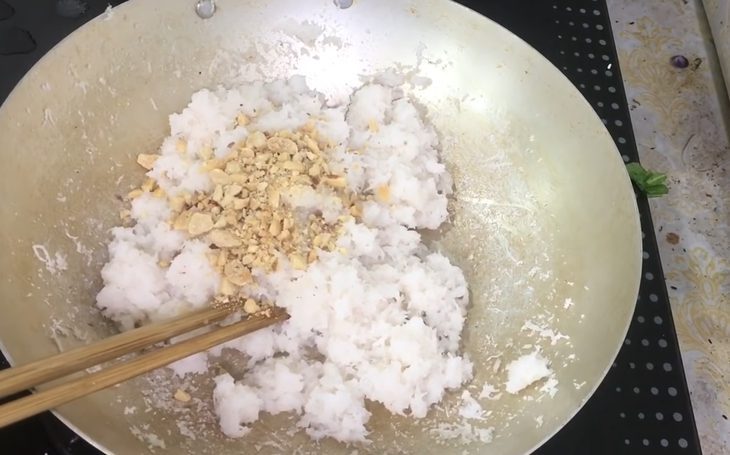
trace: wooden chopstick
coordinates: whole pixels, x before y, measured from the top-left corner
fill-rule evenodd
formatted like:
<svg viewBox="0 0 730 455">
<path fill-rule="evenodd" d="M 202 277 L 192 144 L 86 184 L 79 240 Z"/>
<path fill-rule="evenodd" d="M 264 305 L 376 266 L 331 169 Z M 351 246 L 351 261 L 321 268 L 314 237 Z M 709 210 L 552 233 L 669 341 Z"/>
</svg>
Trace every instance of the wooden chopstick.
<svg viewBox="0 0 730 455">
<path fill-rule="evenodd" d="M 130 361 L 113 365 L 100 371 L 11 402 L 0 407 L 0 428 L 103 389 L 166 365 L 195 353 L 209 349 L 217 345 L 289 318 L 287 313 L 279 309 L 272 309 L 269 315 L 254 315 L 237 323 L 214 329 L 212 331 L 158 350 L 143 354 Z"/>
<path fill-rule="evenodd" d="M 208 307 L 171 320 L 148 325 L 109 337 L 100 341 L 20 366 L 0 371 L 0 397 L 31 388 L 39 384 L 50 381 L 138 350 L 220 320 L 231 314 L 231 310 L 225 308 Z"/>
</svg>

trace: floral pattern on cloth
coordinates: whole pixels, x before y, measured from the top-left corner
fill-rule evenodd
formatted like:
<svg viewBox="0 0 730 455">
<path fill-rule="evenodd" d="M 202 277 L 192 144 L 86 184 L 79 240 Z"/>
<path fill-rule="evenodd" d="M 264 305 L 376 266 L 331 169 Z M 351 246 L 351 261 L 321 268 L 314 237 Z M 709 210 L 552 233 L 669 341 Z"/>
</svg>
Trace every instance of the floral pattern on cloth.
<svg viewBox="0 0 730 455">
<path fill-rule="evenodd" d="M 627 0 L 607 0 L 609 8 L 639 153 L 644 167 L 669 174 L 670 194 L 650 201 L 655 228 L 703 452 L 708 455 L 726 454 L 730 443 L 730 306 L 730 179 L 730 147 L 727 122 L 730 117 L 730 108 L 718 55 L 719 51 L 727 71 L 730 45 L 726 27 L 724 42 L 715 50 L 707 16 L 700 0 L 649 0 L 638 2 Z M 725 4 L 713 10 L 716 14 L 723 7 L 727 16 L 728 0 L 704 0 L 707 5 Z"/>
</svg>

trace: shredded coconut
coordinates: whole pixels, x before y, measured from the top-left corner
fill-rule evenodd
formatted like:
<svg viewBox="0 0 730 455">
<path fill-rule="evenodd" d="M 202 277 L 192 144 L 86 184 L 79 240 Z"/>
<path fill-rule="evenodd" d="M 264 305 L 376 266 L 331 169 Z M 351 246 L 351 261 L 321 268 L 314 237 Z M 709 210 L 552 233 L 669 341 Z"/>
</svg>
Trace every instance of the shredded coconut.
<svg viewBox="0 0 730 455">
<path fill-rule="evenodd" d="M 531 331 L 529 332 L 535 333 L 542 337 L 550 339 L 550 344 L 555 345 L 558 341 L 563 340 L 569 339 L 569 337 L 561 333 L 547 327 L 543 325 L 539 325 L 531 321 L 526 321 L 523 326 L 521 330 Z"/>
<path fill-rule="evenodd" d="M 480 404 L 472 397 L 469 391 L 466 390 L 462 392 L 461 399 L 462 403 L 459 409 L 459 415 L 464 418 L 469 419 L 480 420 L 484 420 L 484 411 Z"/>
<path fill-rule="evenodd" d="M 462 444 L 468 444 L 474 442 L 488 443 L 492 441 L 494 428 L 478 428 L 467 422 L 453 423 L 455 424 L 445 423 L 441 423 L 429 432 L 443 441 L 456 441 Z"/>
<path fill-rule="evenodd" d="M 501 398 L 501 393 L 499 393 L 498 389 L 492 385 L 485 383 L 482 388 L 478 397 L 481 399 L 495 400 Z"/>
<path fill-rule="evenodd" d="M 36 258 L 44 264 L 47 271 L 54 275 L 59 272 L 67 270 L 68 266 L 66 256 L 60 252 L 56 252 L 54 256 L 51 256 L 46 247 L 42 245 L 34 244 L 32 249 Z"/>
<path fill-rule="evenodd" d="M 547 360 L 537 350 L 529 354 L 524 355 L 513 361 L 507 365 L 508 380 L 505 384 L 505 390 L 511 394 L 516 394 L 536 382 L 549 376 L 552 372 L 548 366 Z"/>
<path fill-rule="evenodd" d="M 212 399 L 222 432 L 230 437 L 245 437 L 262 414 L 292 413 L 299 416 L 297 426 L 315 440 L 327 437 L 346 442 L 367 441 L 369 413 L 365 400 L 379 402 L 392 413 L 420 419 L 452 389 L 458 389 L 472 377 L 472 363 L 459 350 L 469 297 L 463 272 L 444 256 L 426 248 L 417 229 L 437 229 L 447 218 L 448 195 L 452 192 L 452 181 L 439 157 L 437 133 L 424 120 L 413 102 L 397 88 L 373 83 L 354 91 L 348 103 L 327 107 L 323 95 L 309 90 L 300 76 L 285 80 L 196 92 L 186 109 L 170 117 L 171 136 L 163 141 L 159 155 L 139 155 L 138 163 L 147 169 L 152 182 L 132 193 L 125 225 L 113 229 L 109 251 L 110 259 L 101 272 L 105 285 L 97 297 L 97 305 L 124 330 L 206 305 L 222 289 L 224 277 L 219 268 L 218 249 L 212 228 L 217 213 L 197 205 L 197 219 L 186 220 L 184 229 L 175 229 L 176 204 L 190 204 L 201 195 L 215 197 L 216 185 L 210 174 L 211 167 L 221 166 L 256 133 L 265 139 L 283 131 L 315 130 L 321 143 L 309 145 L 325 150 L 329 175 L 308 172 L 315 180 L 338 179 L 328 186 L 346 189 L 363 201 L 355 208 L 329 203 L 327 186 L 313 184 L 296 194 L 282 194 L 281 202 L 303 217 L 318 217 L 338 228 L 332 248 L 319 248 L 315 260 L 298 268 L 290 256 L 263 267 L 250 266 L 251 282 L 241 282 L 240 292 L 256 300 L 271 302 L 287 311 L 292 317 L 286 322 L 217 347 L 210 352 L 219 355 L 224 349 L 238 351 L 249 367 L 239 381 L 227 373 L 217 376 Z M 435 429 L 449 437 L 488 442 L 493 430 L 464 425 Z M 208 352 L 175 363 L 172 368 L 180 376 L 206 370 Z M 462 410 L 466 418 L 481 420 L 486 414 L 467 391 Z M 294 33 L 302 40 L 316 39 L 314 27 L 301 27 Z"/>
</svg>

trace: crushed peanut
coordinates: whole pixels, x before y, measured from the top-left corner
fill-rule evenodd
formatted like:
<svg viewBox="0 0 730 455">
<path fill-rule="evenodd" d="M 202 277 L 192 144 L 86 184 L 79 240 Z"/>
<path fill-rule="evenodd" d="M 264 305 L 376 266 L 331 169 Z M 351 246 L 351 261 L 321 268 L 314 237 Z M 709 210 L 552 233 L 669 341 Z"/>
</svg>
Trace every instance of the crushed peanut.
<svg viewBox="0 0 730 455">
<path fill-rule="evenodd" d="M 375 119 L 370 119 L 368 123 L 368 130 L 373 133 L 378 133 L 380 129 L 380 127 L 377 120 Z"/>
<path fill-rule="evenodd" d="M 259 305 L 252 299 L 247 299 L 244 303 L 244 304 L 243 308 L 245 312 L 249 314 L 253 314 L 259 312 L 261 309 Z"/>
<path fill-rule="evenodd" d="M 376 190 L 375 195 L 377 200 L 381 202 L 389 202 L 390 200 L 391 193 L 390 192 L 390 187 L 387 185 L 383 185 L 376 188 Z"/>
<path fill-rule="evenodd" d="M 189 402 L 192 398 L 190 394 L 181 389 L 177 389 L 173 396 L 175 400 L 185 403 Z"/>
<path fill-rule="evenodd" d="M 207 193 L 168 196 L 151 181 L 129 193 L 126 198 L 132 199 L 146 193 L 167 198 L 172 211 L 171 224 L 173 228 L 208 241 L 215 252 L 210 258 L 211 264 L 223 275 L 216 302 L 223 303 L 242 300 L 245 313 L 262 312 L 262 304 L 246 297 L 245 287 L 252 283 L 255 269 L 265 273 L 278 269 L 283 258 L 294 270 L 303 270 L 317 259 L 318 251 L 333 251 L 342 225 L 349 219 L 360 216 L 360 197 L 349 190 L 344 176 L 331 171 L 326 159 L 329 143 L 319 138 L 315 129 L 309 125 L 297 131 L 280 131 L 270 135 L 255 130 L 243 141 L 229 145 L 229 154 L 224 158 L 215 158 L 209 147 L 201 154 L 206 160 L 202 167 L 212 182 L 212 190 Z M 319 190 L 338 199 L 350 214 L 331 223 L 326 222 L 321 214 L 301 214 L 286 203 L 286 197 Z M 139 154 L 137 162 L 146 169 L 152 169 L 158 155 Z M 251 119 L 240 113 L 233 121 L 239 125 L 248 125 Z M 187 151 L 187 142 L 181 138 L 176 145 L 180 153 Z"/>
<path fill-rule="evenodd" d="M 187 229 L 191 236 L 197 236 L 208 232 L 213 229 L 213 221 L 211 215 L 206 213 L 192 213 L 188 222 Z"/>
<path fill-rule="evenodd" d="M 159 156 L 154 154 L 142 154 L 144 153 L 138 155 L 137 159 L 137 163 L 145 169 L 147 170 L 151 170 Z"/>
</svg>

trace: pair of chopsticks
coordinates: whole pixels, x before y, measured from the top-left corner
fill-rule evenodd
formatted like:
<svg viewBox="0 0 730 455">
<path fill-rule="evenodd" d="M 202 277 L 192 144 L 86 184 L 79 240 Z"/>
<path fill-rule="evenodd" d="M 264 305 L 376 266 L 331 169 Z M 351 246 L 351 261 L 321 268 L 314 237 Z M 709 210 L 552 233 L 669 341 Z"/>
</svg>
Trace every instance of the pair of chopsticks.
<svg viewBox="0 0 730 455">
<path fill-rule="evenodd" d="M 98 372 L 85 375 L 0 406 L 0 428 L 148 372 L 207 349 L 289 318 L 283 310 L 273 308 L 260 314 L 252 315 L 236 323 L 221 327 L 215 327 L 209 332 L 162 348 L 138 355 L 132 360 L 116 363 Z M 119 334 L 89 345 L 80 347 L 24 365 L 0 371 L 0 398 L 75 373 L 81 372 L 88 368 L 140 350 L 144 348 L 219 321 L 232 314 L 232 308 L 209 307 L 174 319 L 145 326 Z"/>
</svg>

